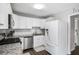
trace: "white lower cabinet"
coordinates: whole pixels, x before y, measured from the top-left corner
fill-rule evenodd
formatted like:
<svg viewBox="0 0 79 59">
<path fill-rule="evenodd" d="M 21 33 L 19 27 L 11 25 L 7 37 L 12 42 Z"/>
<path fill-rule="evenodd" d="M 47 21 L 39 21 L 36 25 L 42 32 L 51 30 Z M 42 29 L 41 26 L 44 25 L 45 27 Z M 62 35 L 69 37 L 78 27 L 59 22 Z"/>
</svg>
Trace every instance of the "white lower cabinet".
<svg viewBox="0 0 79 59">
<path fill-rule="evenodd" d="M 33 39 L 33 46 L 34 48 L 40 46 L 40 45 L 44 45 L 44 36 L 42 35 L 36 35 L 38 36 L 34 36 Z"/>
</svg>

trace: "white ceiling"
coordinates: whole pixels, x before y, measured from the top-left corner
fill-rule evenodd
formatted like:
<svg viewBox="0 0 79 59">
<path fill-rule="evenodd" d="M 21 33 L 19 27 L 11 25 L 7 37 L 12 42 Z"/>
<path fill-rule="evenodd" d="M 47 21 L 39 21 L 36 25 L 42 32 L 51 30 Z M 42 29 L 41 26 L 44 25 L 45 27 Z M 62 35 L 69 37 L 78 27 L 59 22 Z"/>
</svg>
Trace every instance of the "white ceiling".
<svg viewBox="0 0 79 59">
<path fill-rule="evenodd" d="M 43 3 L 47 6 L 45 8 L 41 10 L 37 10 L 33 8 L 33 4 L 35 3 L 11 3 L 11 4 L 13 11 L 20 12 L 21 13 L 34 15 L 39 16 L 46 16 L 55 14 L 69 9 L 72 8 L 76 7 L 74 6 L 79 6 L 79 4 L 77 3 Z"/>
</svg>

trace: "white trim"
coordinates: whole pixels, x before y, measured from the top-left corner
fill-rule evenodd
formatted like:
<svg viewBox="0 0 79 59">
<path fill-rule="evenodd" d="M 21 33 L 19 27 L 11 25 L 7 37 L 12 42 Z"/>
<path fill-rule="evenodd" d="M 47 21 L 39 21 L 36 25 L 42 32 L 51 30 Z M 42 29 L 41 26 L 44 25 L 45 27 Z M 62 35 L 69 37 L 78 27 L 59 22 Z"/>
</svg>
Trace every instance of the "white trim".
<svg viewBox="0 0 79 59">
<path fill-rule="evenodd" d="M 70 51 L 70 23 L 69 25 L 70 21 L 70 14 L 68 17 L 68 53 L 71 54 Z"/>
<path fill-rule="evenodd" d="M 79 12 L 75 12 L 77 13 L 73 13 L 68 16 L 73 16 L 79 14 Z"/>
<path fill-rule="evenodd" d="M 75 15 L 79 14 L 79 12 L 78 12 L 76 13 L 75 13 L 68 15 L 68 53 L 72 54 L 71 53 L 71 51 L 73 51 L 74 50 L 76 45 L 71 49 L 70 48 L 70 29 L 71 31 L 70 26 L 71 26 L 70 21 L 70 17 Z"/>
</svg>

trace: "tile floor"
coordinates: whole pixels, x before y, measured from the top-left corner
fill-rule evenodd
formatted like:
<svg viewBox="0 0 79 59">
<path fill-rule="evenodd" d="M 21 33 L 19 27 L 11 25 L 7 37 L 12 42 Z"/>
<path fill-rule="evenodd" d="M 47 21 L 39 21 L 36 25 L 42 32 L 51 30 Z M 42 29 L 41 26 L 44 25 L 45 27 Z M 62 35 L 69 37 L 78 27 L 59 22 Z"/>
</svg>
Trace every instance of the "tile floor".
<svg viewBox="0 0 79 59">
<path fill-rule="evenodd" d="M 14 44 L 10 44 L 0 45 L 0 55 L 49 55 L 49 53 L 48 52 L 44 50 L 44 46 L 42 46 L 32 49 L 34 48 L 30 49 L 26 49 L 23 53 L 22 47 L 21 49 L 21 44 L 19 43 L 12 43 Z"/>
<path fill-rule="evenodd" d="M 0 55 L 49 55 L 51 54 L 46 51 L 45 50 L 44 46 L 42 46 L 32 49 L 34 48 L 24 50 L 24 52 L 21 48 L 21 44 L 19 43 L 14 43 L 12 44 L 0 45 Z M 77 46 L 75 50 L 71 52 L 72 54 L 70 55 L 79 55 L 79 46 Z"/>
<path fill-rule="evenodd" d="M 22 51 L 20 43 L 12 43 L 14 44 L 10 44 L 0 45 L 0 55 L 15 55 L 22 54 Z"/>
</svg>

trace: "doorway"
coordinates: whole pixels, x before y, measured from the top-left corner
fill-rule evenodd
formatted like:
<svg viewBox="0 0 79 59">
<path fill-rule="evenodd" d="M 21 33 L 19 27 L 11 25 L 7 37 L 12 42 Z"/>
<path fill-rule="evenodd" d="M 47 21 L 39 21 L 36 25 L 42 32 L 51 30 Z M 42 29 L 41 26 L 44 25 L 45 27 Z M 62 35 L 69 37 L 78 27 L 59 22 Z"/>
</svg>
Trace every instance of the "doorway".
<svg viewBox="0 0 79 59">
<path fill-rule="evenodd" d="M 71 54 L 78 55 L 79 55 L 79 14 L 74 15 L 70 16 L 70 48 L 72 52 Z"/>
<path fill-rule="evenodd" d="M 77 15 L 75 15 L 71 16 L 70 25 L 71 23 L 70 29 L 71 27 L 71 40 L 72 40 L 74 41 L 70 43 L 73 44 L 75 43 L 76 46 L 79 46 L 79 14 Z"/>
<path fill-rule="evenodd" d="M 75 25 L 74 23 L 75 27 L 74 25 L 74 31 L 75 41 L 75 45 L 78 46 L 79 46 L 79 15 L 75 15 L 74 17 L 74 21 Z"/>
</svg>

